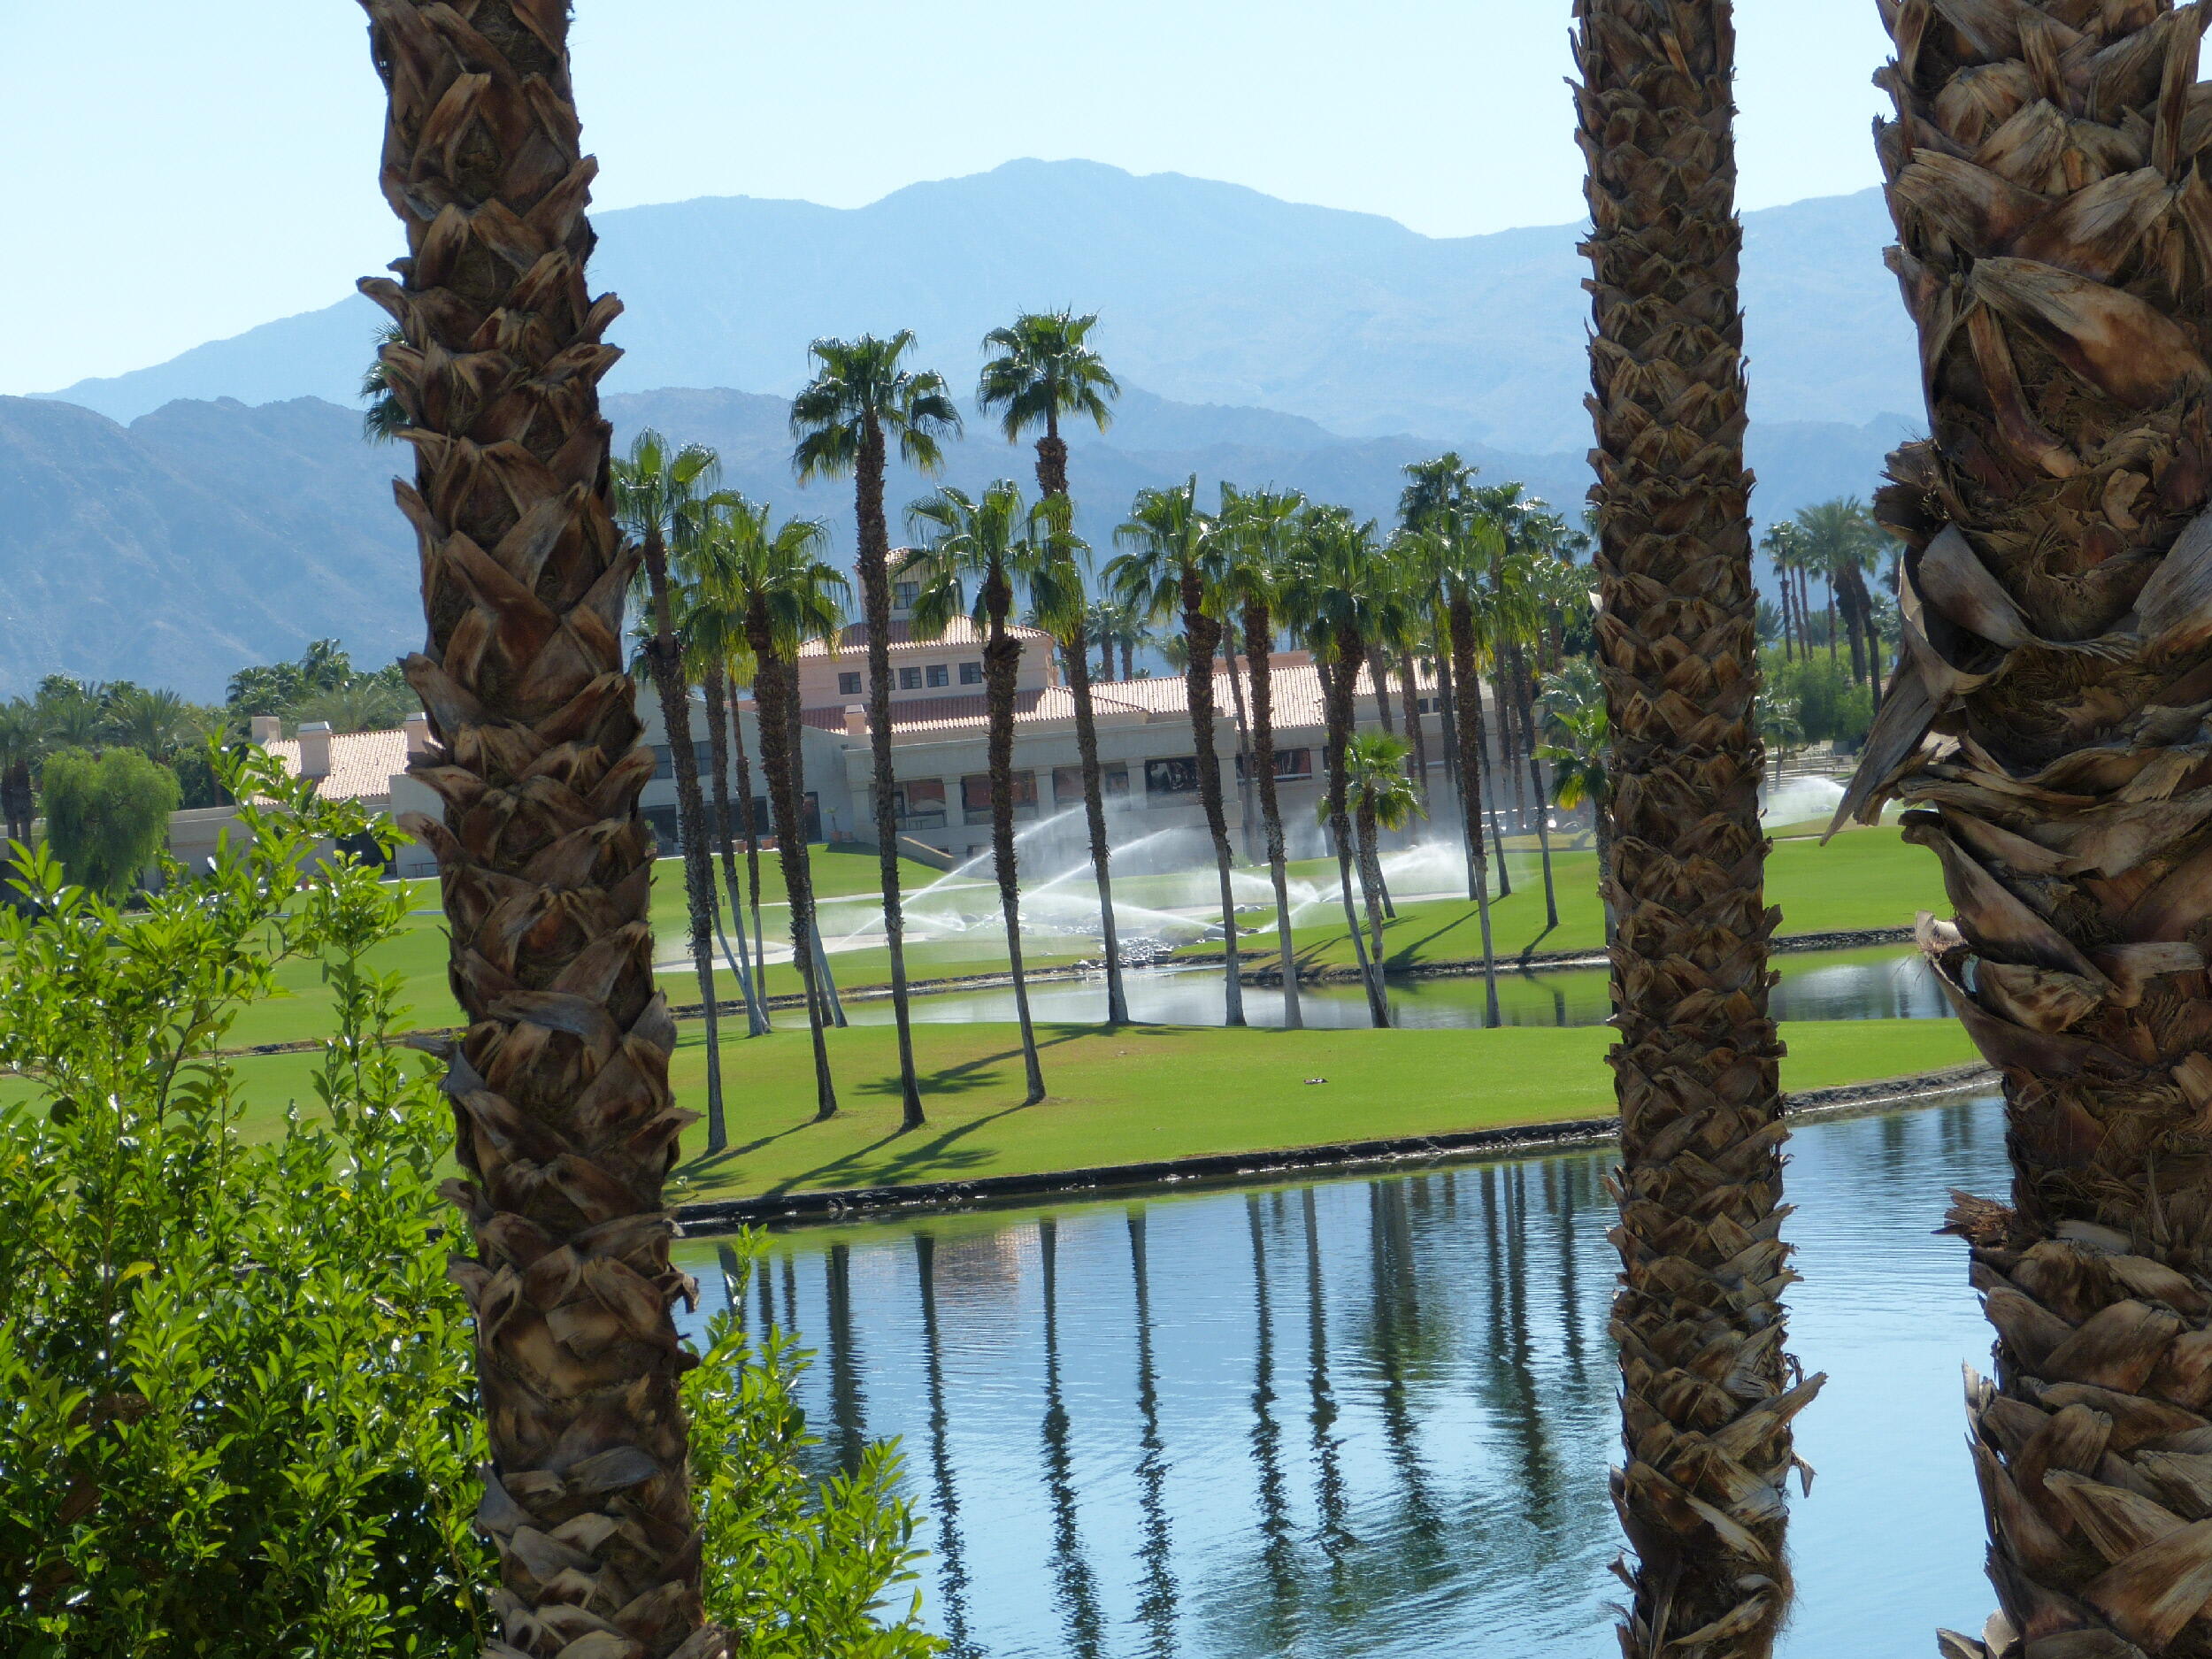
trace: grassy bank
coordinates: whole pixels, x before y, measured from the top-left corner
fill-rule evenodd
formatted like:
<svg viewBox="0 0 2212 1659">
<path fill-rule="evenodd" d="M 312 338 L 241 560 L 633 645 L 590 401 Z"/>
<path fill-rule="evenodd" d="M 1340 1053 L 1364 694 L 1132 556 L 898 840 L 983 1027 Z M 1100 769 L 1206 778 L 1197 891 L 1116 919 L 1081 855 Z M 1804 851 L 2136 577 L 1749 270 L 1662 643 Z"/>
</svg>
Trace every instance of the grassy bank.
<svg viewBox="0 0 2212 1659">
<path fill-rule="evenodd" d="M 1603 1027 L 1290 1032 L 1186 1027 L 1040 1027 L 1048 1100 L 1022 1109 L 1019 1048 L 1011 1025 L 918 1025 L 915 1035 L 930 1124 L 913 1136 L 899 1134 L 892 1030 L 862 1026 L 829 1033 L 841 1107 L 834 1119 L 814 1124 L 810 1049 L 803 1031 L 725 1043 L 725 1077 L 730 1079 L 731 1150 L 683 1170 L 678 1202 L 782 1191 L 966 1178 L 1484 1128 L 1611 1114 L 1611 1074 L 1601 1060 L 1613 1034 Z M 1869 1020 L 1785 1025 L 1784 1087 L 1795 1091 L 1958 1065 L 1975 1057 L 1960 1027 L 1949 1021 Z M 288 1099 L 311 1102 L 311 1055 L 285 1055 L 240 1063 L 257 1108 L 251 1132 L 267 1133 Z M 687 1025 L 675 1060 L 673 1084 L 687 1105 L 702 1102 L 704 1053 L 696 1025 Z"/>
</svg>

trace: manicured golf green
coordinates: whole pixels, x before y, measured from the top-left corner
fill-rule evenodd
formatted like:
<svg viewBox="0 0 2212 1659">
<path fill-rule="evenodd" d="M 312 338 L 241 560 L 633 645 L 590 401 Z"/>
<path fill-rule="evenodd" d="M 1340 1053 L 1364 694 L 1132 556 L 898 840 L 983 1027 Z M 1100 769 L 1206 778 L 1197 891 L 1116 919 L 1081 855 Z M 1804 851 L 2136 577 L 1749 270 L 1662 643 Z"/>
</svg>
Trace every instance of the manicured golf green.
<svg viewBox="0 0 2212 1659">
<path fill-rule="evenodd" d="M 930 1125 L 912 1135 L 900 1135 L 890 1028 L 857 1026 L 829 1035 L 841 1109 L 831 1121 L 814 1123 L 810 1048 L 803 1030 L 724 1042 L 732 1148 L 687 1164 L 673 1194 L 679 1202 L 777 1191 L 958 1179 L 1485 1128 L 1610 1114 L 1613 1086 L 1602 1057 L 1614 1035 L 1604 1028 L 1294 1032 L 1186 1027 L 1041 1027 L 1048 1101 L 1025 1110 L 1018 1042 L 1011 1025 L 918 1025 L 915 1034 Z M 1962 1030 L 1949 1021 L 1863 1020 L 1784 1025 L 1783 1085 L 1792 1091 L 1925 1071 L 1974 1058 Z M 247 1132 L 270 1133 L 288 1099 L 311 1107 L 311 1055 L 244 1059 L 239 1071 L 257 1106 Z M 703 1051 L 695 1023 L 685 1025 L 672 1075 L 680 1097 L 695 1109 L 703 1098 Z M 694 1127 L 685 1145 L 699 1148 L 704 1131 Z"/>
</svg>

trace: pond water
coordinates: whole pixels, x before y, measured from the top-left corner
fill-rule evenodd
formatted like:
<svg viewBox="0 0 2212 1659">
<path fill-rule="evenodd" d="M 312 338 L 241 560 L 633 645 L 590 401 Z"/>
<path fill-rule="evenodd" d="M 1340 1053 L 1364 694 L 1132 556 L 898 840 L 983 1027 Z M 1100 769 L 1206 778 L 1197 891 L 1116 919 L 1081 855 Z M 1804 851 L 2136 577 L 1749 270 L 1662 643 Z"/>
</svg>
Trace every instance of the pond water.
<svg viewBox="0 0 2212 1659">
<path fill-rule="evenodd" d="M 1770 996 L 1773 1017 L 1784 1020 L 1952 1017 L 1936 980 L 1916 949 L 1902 947 L 1776 955 L 1772 963 L 1782 977 Z M 1500 1018 L 1513 1025 L 1583 1025 L 1601 1024 L 1611 1016 L 1609 974 L 1601 971 L 1499 972 Z M 1154 969 L 1128 972 L 1124 979 L 1133 1018 L 1147 1024 L 1216 1025 L 1223 1016 L 1225 973 L 1218 969 Z M 1484 981 L 1478 976 L 1389 980 L 1393 1022 L 1403 1028 L 1482 1025 L 1485 1009 Z M 911 1000 L 915 1020 L 942 1023 L 1009 1022 L 1016 1018 L 1010 987 L 932 994 Z M 1089 1021 L 1103 1018 L 1103 979 L 1045 982 L 1029 988 L 1033 1016 L 1041 1022 Z M 1302 987 L 1302 1012 L 1309 1027 L 1364 1028 L 1370 1022 L 1363 991 L 1355 982 Z M 1284 1002 L 1279 989 L 1245 987 L 1246 1018 L 1254 1025 L 1280 1026 Z M 846 1003 L 849 1018 L 856 1023 L 888 1024 L 894 1016 L 888 999 L 852 999 Z"/>
<path fill-rule="evenodd" d="M 1395 1657 L 1452 1651 L 1567 1659 L 1608 1653 L 1617 1529 L 1605 1490 L 1618 1432 L 1606 1319 L 1614 1270 L 1604 1151 L 1431 1171 L 970 1214 L 778 1236 L 747 1304 L 795 1327 L 818 1356 L 803 1390 L 825 1470 L 852 1460 L 867 1438 L 900 1437 L 911 1494 L 929 1513 L 922 1582 L 929 1621 L 965 1659 Z M 1784 1659 L 1930 1653 L 1936 1624 L 1978 1631 L 1992 1602 L 1980 1574 L 1982 1519 L 1962 1440 L 1960 1363 L 1987 1366 L 1988 1332 L 1966 1283 L 1963 1247 L 1933 1235 L 1952 1187 L 2001 1194 L 2008 1179 L 1999 1103 L 1985 1097 L 1801 1127 L 1792 1143 L 1789 1234 L 1799 1248 L 1791 1349 L 1831 1380 L 1800 1423 L 1799 1451 L 1819 1472 L 1809 1499 L 1794 1499 L 1792 1546 L 1801 1593 Z M 680 1247 L 710 1306 L 725 1299 L 710 1240 Z"/>
</svg>

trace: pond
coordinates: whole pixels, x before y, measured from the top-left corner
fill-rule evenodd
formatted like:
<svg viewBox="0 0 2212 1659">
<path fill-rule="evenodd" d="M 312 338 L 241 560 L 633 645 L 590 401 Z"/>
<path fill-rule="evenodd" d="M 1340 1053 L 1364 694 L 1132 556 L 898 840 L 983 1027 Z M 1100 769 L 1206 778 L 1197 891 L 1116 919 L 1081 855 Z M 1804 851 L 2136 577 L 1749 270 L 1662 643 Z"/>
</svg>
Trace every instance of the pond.
<svg viewBox="0 0 2212 1659">
<path fill-rule="evenodd" d="M 1772 963 L 1782 978 L 1770 996 L 1773 1016 L 1781 1020 L 1953 1017 L 1934 977 L 1911 946 L 1778 954 Z M 1603 1023 L 1612 1013 L 1607 972 L 1586 970 L 1498 973 L 1501 1020 L 1513 1025 L 1586 1025 Z M 1124 975 L 1132 1017 L 1141 1023 L 1214 1025 L 1222 1018 L 1225 974 L 1218 969 L 1147 969 Z M 1485 982 L 1479 976 L 1389 979 L 1388 991 L 1394 1023 L 1406 1028 L 1482 1025 L 1485 1009 Z M 1016 1018 L 1011 989 L 1002 987 L 977 991 L 934 993 L 911 1000 L 915 1020 L 944 1023 L 1007 1022 Z M 1042 981 L 1029 988 L 1033 1016 L 1041 1022 L 1087 1021 L 1103 1018 L 1103 978 L 1079 981 Z M 1302 1013 L 1309 1027 L 1364 1028 L 1370 1022 L 1363 991 L 1353 981 L 1302 987 Z M 1248 985 L 1245 989 L 1247 1019 L 1254 1025 L 1279 1026 L 1284 1003 L 1279 989 Z M 888 999 L 848 1001 L 848 1018 L 858 1024 L 888 1024 L 894 1017 Z"/>
<path fill-rule="evenodd" d="M 1395 1656 L 1458 1651 L 1563 1659 L 1607 1653 L 1617 1529 L 1605 1491 L 1617 1433 L 1607 1312 L 1616 1261 L 1608 1241 L 1607 1152 L 1582 1152 L 1406 1173 L 949 1216 L 779 1236 L 749 1304 L 793 1325 L 818 1354 L 803 1394 L 829 1469 L 875 1436 L 900 1437 L 910 1493 L 930 1512 L 922 1583 L 929 1620 L 967 1659 Z M 2001 1194 L 2008 1179 L 2000 1105 L 1981 1097 L 1801 1127 L 1792 1143 L 1789 1229 L 1806 1281 L 1793 1291 L 1792 1351 L 1830 1382 L 1800 1424 L 1799 1449 L 1819 1475 L 1792 1523 L 1799 1610 L 1779 1651 L 1788 1659 L 1932 1652 L 1936 1624 L 1978 1631 L 1992 1602 L 1980 1572 L 1983 1522 L 1962 1439 L 1960 1363 L 1986 1366 L 1989 1333 L 1966 1283 L 1963 1246 L 1933 1235 L 1952 1187 Z M 709 1306 L 723 1299 L 710 1240 L 680 1247 Z"/>
</svg>

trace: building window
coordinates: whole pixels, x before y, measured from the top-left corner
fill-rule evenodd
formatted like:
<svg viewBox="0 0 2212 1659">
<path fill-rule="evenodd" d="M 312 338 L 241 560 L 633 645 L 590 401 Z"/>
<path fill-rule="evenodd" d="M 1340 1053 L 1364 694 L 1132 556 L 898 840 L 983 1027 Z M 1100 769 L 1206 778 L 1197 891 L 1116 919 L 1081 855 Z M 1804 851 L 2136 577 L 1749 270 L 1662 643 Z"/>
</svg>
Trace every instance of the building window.
<svg viewBox="0 0 2212 1659">
<path fill-rule="evenodd" d="M 902 829 L 939 828 L 947 824 L 947 794 L 942 780 L 910 780 L 895 786 L 893 798 L 897 826 Z"/>
<path fill-rule="evenodd" d="M 989 824 L 992 818 L 990 781 L 988 774 L 970 774 L 962 779 L 962 793 L 964 824 L 971 826 Z M 1033 772 L 1022 772 L 1011 774 L 1012 816 L 1016 820 L 1035 818 L 1037 807 L 1036 777 Z"/>
<path fill-rule="evenodd" d="M 919 581 L 899 581 L 894 584 L 894 599 L 895 608 L 910 611 L 918 599 Z"/>
<path fill-rule="evenodd" d="M 1053 770 L 1054 801 L 1056 808 L 1082 803 L 1084 796 L 1080 766 L 1059 766 Z M 1120 763 L 1101 764 L 1102 795 L 1105 797 L 1125 797 L 1128 793 L 1128 776 L 1126 764 Z"/>
<path fill-rule="evenodd" d="M 1307 779 L 1312 775 L 1311 752 L 1308 748 L 1277 749 L 1273 754 L 1275 777 L 1279 780 L 1293 780 Z M 1236 775 L 1240 785 L 1246 780 L 1248 774 L 1247 757 L 1240 752 L 1236 757 Z"/>
<path fill-rule="evenodd" d="M 944 687 L 949 685 L 949 665 L 942 664 L 928 664 L 926 669 L 926 681 L 928 687 Z"/>
<path fill-rule="evenodd" d="M 959 664 L 959 683 L 964 686 L 977 686 L 984 683 L 983 664 L 978 662 L 964 662 Z"/>
<path fill-rule="evenodd" d="M 863 687 L 863 675 L 858 672 L 841 672 L 838 677 L 839 694 L 845 695 L 856 695 L 861 694 Z"/>
<path fill-rule="evenodd" d="M 922 670 L 918 666 L 909 666 L 899 669 L 899 682 L 901 690 L 922 689 L 923 682 Z"/>
<path fill-rule="evenodd" d="M 1146 764 L 1146 781 L 1148 795 L 1184 795 L 1195 793 L 1199 787 L 1198 762 L 1195 757 L 1147 760 Z"/>
</svg>

